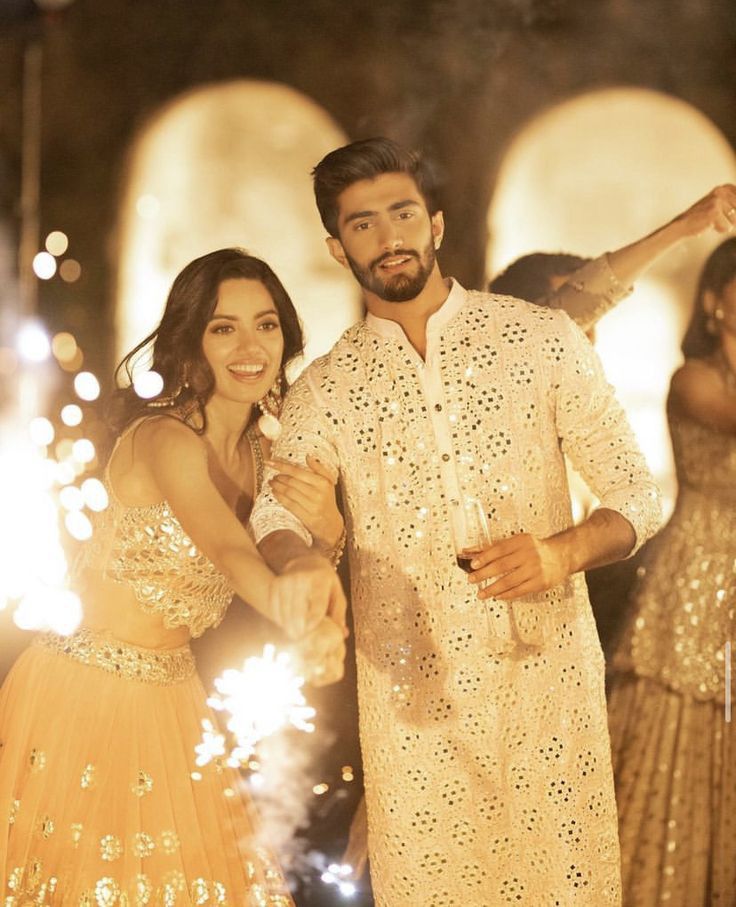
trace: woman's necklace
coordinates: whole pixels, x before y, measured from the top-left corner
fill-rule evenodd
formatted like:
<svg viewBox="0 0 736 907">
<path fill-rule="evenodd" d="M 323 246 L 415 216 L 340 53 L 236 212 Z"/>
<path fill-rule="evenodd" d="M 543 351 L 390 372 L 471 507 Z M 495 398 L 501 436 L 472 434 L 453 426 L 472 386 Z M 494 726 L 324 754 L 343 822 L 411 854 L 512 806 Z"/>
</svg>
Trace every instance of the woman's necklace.
<svg viewBox="0 0 736 907">
<path fill-rule="evenodd" d="M 264 472 L 264 463 L 263 454 L 258 435 L 254 426 L 250 426 L 246 432 L 246 436 L 250 449 L 253 463 L 254 475 L 254 481 L 253 500 L 254 502 L 263 484 Z"/>
</svg>

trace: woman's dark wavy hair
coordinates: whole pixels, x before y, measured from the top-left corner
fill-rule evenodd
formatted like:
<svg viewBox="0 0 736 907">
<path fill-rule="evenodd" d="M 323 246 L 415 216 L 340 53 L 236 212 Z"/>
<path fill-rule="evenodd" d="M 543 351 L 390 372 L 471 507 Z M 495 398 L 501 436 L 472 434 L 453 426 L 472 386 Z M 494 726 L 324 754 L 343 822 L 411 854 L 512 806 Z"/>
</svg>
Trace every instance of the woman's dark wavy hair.
<svg viewBox="0 0 736 907">
<path fill-rule="evenodd" d="M 338 238 L 338 197 L 347 188 L 360 180 L 372 180 L 387 173 L 404 173 L 412 178 L 424 200 L 430 214 L 436 213 L 438 208 L 434 175 L 425 161 L 417 152 L 407 150 L 392 140 L 384 137 L 375 137 L 354 142 L 330 152 L 315 166 L 312 172 L 316 202 L 322 222 L 330 236 Z"/>
<path fill-rule="evenodd" d="M 488 288 L 490 292 L 502 295 L 508 295 L 538 304 L 544 304 L 545 300 L 551 293 L 550 281 L 553 277 L 569 275 L 583 266 L 589 259 L 566 253 L 533 252 L 523 256 L 515 260 L 501 273 L 491 280 Z"/>
<path fill-rule="evenodd" d="M 176 414 L 188 421 L 192 415 L 198 415 L 196 430 L 201 434 L 206 428 L 205 406 L 214 389 L 215 378 L 202 350 L 202 340 L 208 323 L 216 307 L 220 284 L 227 279 L 247 279 L 260 281 L 270 294 L 278 313 L 284 340 L 282 362 L 282 391 L 286 390 L 283 366 L 303 352 L 303 336 L 300 321 L 289 295 L 272 269 L 263 261 L 238 248 L 227 248 L 208 253 L 190 262 L 176 277 L 168 295 L 164 312 L 159 326 L 125 356 L 115 371 L 116 390 L 112 394 L 108 411 L 109 425 L 116 434 L 140 416 Z M 140 399 L 133 388 L 132 380 L 136 363 L 151 354 L 150 368 L 163 377 L 163 389 L 153 401 Z M 148 404 L 176 395 L 171 405 L 156 407 Z M 254 406 L 250 422 L 259 416 Z"/>
<path fill-rule="evenodd" d="M 715 249 L 706 261 L 700 276 L 695 298 L 693 312 L 681 348 L 685 358 L 706 358 L 717 350 L 720 344 L 719 335 L 708 330 L 709 317 L 703 306 L 705 293 L 711 290 L 717 297 L 736 276 L 736 237 L 725 240 Z"/>
</svg>

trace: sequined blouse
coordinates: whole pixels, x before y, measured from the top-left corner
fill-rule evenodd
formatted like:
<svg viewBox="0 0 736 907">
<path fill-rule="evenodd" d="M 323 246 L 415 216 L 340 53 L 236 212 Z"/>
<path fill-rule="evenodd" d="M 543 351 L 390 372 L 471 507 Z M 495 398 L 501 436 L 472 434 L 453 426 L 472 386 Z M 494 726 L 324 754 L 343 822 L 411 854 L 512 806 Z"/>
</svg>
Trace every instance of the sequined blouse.
<svg viewBox="0 0 736 907">
<path fill-rule="evenodd" d="M 612 660 L 613 670 L 658 679 L 672 688 L 700 699 L 725 699 L 727 643 L 736 637 L 736 436 L 709 428 L 691 419 L 669 414 L 669 421 L 679 485 L 678 499 L 671 519 L 648 550 L 632 600 L 632 607 L 626 628 Z"/>
<path fill-rule="evenodd" d="M 167 629 L 186 627 L 193 637 L 201 636 L 205 630 L 220 623 L 234 594 L 225 579 L 207 557 L 196 548 L 166 501 L 144 506 L 127 506 L 116 497 L 107 471 L 104 478 L 109 498 L 109 507 L 97 515 L 92 538 L 83 548 L 75 564 L 73 579 L 86 570 L 100 571 L 105 577 L 127 585 L 133 590 L 138 604 L 147 613 L 160 615 Z"/>
</svg>

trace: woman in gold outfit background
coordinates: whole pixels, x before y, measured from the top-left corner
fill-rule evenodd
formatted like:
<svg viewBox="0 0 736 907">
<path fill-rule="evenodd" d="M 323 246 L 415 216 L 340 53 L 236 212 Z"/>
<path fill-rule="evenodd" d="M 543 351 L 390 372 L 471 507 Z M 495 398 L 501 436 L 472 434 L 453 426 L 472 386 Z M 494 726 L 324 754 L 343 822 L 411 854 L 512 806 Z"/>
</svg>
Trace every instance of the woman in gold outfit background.
<svg viewBox="0 0 736 907">
<path fill-rule="evenodd" d="M 141 401 L 130 387 L 116 391 L 113 411 L 118 437 L 104 475 L 110 500 L 75 567 L 73 581 L 84 605 L 84 625 L 69 638 L 44 633 L 19 657 L 0 693 L 0 892 L 4 905 L 101 905 L 292 905 L 279 870 L 258 838 L 252 810 L 237 773 L 216 761 L 197 768 L 195 748 L 202 735 L 201 720 L 210 716 L 188 643 L 221 620 L 234 592 L 285 629 L 322 683 L 340 678 L 342 668 L 345 599 L 329 561 L 317 553 L 294 564 L 285 575 L 276 579 L 261 560 L 245 526 L 261 477 L 269 442 L 258 432 L 258 404 L 271 411 L 285 388 L 283 367 L 303 350 L 298 317 L 280 281 L 266 264 L 237 249 L 224 249 L 192 261 L 174 281 L 160 326 L 123 361 L 128 369 L 153 344 L 152 366 L 164 379 L 164 389 L 154 401 Z M 337 544 L 343 528 L 329 478 L 315 465 L 296 474 L 298 495 L 290 504 L 326 550 Z"/>
<path fill-rule="evenodd" d="M 723 242 L 707 260 L 701 276 L 692 317 L 682 348 L 686 362 L 673 376 L 668 401 L 668 415 L 679 484 L 677 504 L 671 520 L 651 545 L 634 597 L 632 611 L 613 657 L 609 714 L 618 802 L 625 907 L 733 907 L 736 903 L 736 749 L 730 713 L 729 668 L 730 646 L 735 642 L 736 576 L 736 237 Z"/>
</svg>

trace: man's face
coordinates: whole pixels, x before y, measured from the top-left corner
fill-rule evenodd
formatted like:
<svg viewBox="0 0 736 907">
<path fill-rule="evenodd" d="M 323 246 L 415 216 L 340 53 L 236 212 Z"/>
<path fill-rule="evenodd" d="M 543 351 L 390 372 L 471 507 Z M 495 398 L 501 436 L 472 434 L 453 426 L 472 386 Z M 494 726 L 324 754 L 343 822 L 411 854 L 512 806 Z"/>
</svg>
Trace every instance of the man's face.
<svg viewBox="0 0 736 907">
<path fill-rule="evenodd" d="M 412 177 L 402 173 L 387 173 L 370 180 L 361 180 L 346 188 L 338 198 L 338 238 L 330 237 L 327 242 L 331 253 L 342 265 L 350 268 L 363 289 L 388 302 L 405 302 L 416 298 L 424 288 L 435 265 L 435 248 L 439 246 L 443 230 L 442 213 L 430 217 L 424 200 Z"/>
</svg>

